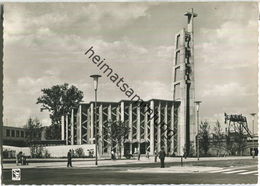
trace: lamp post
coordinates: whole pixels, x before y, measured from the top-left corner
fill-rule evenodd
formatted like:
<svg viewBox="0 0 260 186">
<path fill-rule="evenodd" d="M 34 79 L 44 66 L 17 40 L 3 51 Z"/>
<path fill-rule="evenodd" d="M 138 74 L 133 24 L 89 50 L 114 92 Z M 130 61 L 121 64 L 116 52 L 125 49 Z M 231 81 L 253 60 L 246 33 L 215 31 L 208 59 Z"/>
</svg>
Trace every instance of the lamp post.
<svg viewBox="0 0 260 186">
<path fill-rule="evenodd" d="M 97 93 L 98 83 L 98 79 L 99 77 L 100 79 L 101 75 L 92 75 L 89 77 L 93 78 L 94 82 L 95 99 L 95 107 L 94 111 L 95 109 L 94 116 L 94 126 L 95 130 L 94 128 L 95 134 L 95 165 L 98 165 L 97 150 L 98 137 L 97 136 L 97 122 L 96 124 L 97 118 L 97 112 L 96 114 L 97 108 Z"/>
<path fill-rule="evenodd" d="M 195 101 L 196 106 L 197 118 L 197 137 L 196 135 L 197 141 L 197 158 L 199 161 L 199 110 L 201 101 Z"/>
<path fill-rule="evenodd" d="M 250 114 L 252 117 L 252 138 L 253 144 L 252 157 L 255 158 L 255 152 L 254 139 L 254 121 L 256 113 L 252 113 Z"/>
</svg>

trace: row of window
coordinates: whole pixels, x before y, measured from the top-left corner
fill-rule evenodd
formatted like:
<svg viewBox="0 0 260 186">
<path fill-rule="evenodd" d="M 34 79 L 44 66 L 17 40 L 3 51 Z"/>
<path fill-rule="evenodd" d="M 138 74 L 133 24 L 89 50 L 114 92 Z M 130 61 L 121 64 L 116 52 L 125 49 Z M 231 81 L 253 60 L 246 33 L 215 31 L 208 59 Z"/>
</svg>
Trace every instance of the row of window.
<svg viewBox="0 0 260 186">
<path fill-rule="evenodd" d="M 24 131 L 14 130 L 6 129 L 6 137 L 23 137 L 21 138 L 25 137 L 25 132 Z"/>
</svg>

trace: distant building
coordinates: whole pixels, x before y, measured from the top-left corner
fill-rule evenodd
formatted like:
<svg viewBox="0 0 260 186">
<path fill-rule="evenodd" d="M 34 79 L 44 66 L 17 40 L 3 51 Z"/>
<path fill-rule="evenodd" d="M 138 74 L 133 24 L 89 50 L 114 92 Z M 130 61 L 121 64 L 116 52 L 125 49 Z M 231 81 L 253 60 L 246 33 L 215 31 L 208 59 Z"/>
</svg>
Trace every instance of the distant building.
<svg viewBox="0 0 260 186">
<path fill-rule="evenodd" d="M 3 145 L 15 146 L 22 147 L 27 145 L 26 140 L 26 138 L 27 132 L 25 128 L 15 127 L 7 126 L 3 126 Z"/>
<path fill-rule="evenodd" d="M 29 146 L 28 142 L 27 141 L 28 132 L 26 128 L 17 127 L 7 126 L 3 126 L 3 145 L 9 146 L 24 147 Z M 39 136 L 35 136 L 35 140 L 31 142 L 32 144 L 39 145 L 47 146 L 54 145 L 64 145 L 65 143 L 65 141 L 59 140 L 46 140 L 45 137 L 46 127 L 42 127 L 41 133 Z"/>
</svg>

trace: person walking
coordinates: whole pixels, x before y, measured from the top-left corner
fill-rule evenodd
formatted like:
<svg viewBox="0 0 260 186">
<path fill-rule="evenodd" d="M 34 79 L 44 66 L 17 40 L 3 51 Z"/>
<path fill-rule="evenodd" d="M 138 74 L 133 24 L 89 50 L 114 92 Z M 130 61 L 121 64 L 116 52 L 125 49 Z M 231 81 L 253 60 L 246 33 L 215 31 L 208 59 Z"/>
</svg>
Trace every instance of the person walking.
<svg viewBox="0 0 260 186">
<path fill-rule="evenodd" d="M 166 154 L 163 147 L 162 149 L 161 147 L 161 151 L 159 152 L 159 156 L 161 164 L 161 168 L 164 168 L 165 167 L 164 162 Z"/>
<path fill-rule="evenodd" d="M 154 161 L 157 162 L 158 153 L 156 149 L 155 151 L 155 157 Z"/>
<path fill-rule="evenodd" d="M 21 151 L 17 154 L 16 159 L 16 165 L 18 166 L 20 162 L 22 166 L 22 152 Z"/>
<path fill-rule="evenodd" d="M 115 153 L 112 149 L 111 154 L 111 159 L 113 160 L 117 159 L 115 157 Z"/>
<path fill-rule="evenodd" d="M 150 159 L 149 158 L 149 153 L 150 153 L 148 149 L 146 151 L 146 158 Z"/>
<path fill-rule="evenodd" d="M 67 163 L 67 167 L 70 167 L 68 166 L 72 167 L 72 156 L 71 149 L 70 149 L 67 155 L 67 159 L 68 159 Z"/>
</svg>

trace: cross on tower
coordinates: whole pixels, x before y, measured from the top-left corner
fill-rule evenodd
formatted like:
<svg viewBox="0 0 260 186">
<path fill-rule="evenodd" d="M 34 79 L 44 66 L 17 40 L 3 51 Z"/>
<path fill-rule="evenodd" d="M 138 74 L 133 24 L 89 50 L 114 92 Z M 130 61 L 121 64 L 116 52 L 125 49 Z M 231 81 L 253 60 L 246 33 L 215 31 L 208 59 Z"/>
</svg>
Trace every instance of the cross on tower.
<svg viewBox="0 0 260 186">
<path fill-rule="evenodd" d="M 188 32 L 194 33 L 193 32 L 193 18 L 197 17 L 199 15 L 193 12 L 193 8 L 192 7 L 191 11 L 187 11 L 184 15 L 188 17 Z"/>
</svg>

